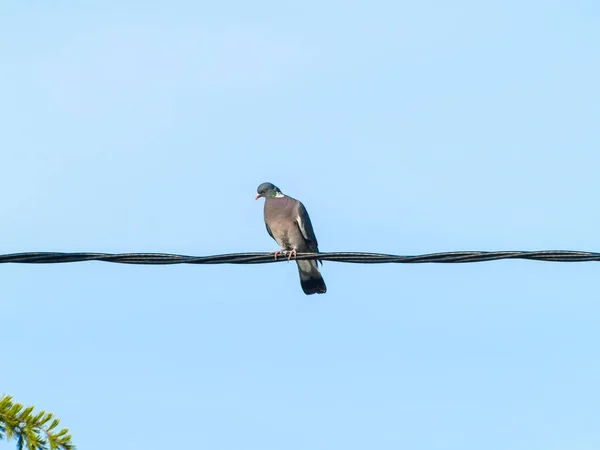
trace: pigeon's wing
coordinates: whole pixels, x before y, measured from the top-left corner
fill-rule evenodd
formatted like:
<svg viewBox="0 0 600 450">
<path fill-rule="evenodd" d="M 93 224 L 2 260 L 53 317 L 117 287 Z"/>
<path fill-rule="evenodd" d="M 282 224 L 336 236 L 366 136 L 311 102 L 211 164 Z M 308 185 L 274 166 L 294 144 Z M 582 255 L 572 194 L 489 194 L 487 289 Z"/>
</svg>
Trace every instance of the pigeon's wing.
<svg viewBox="0 0 600 450">
<path fill-rule="evenodd" d="M 297 201 L 297 211 L 296 222 L 299 228 L 311 251 L 317 253 L 318 251 L 318 244 L 310 218 L 306 209 L 301 202 Z"/>
</svg>

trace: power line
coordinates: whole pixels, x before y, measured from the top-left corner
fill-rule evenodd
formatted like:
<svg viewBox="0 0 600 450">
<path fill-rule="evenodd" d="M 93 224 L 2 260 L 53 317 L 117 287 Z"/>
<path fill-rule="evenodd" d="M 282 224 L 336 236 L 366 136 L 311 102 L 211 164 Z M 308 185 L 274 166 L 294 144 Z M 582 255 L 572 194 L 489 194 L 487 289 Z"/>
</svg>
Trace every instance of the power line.
<svg viewBox="0 0 600 450">
<path fill-rule="evenodd" d="M 349 263 L 463 263 L 480 262 L 504 259 L 519 259 L 558 262 L 575 262 L 600 261 L 600 253 L 592 252 L 552 250 L 548 251 L 499 251 L 493 252 L 469 251 L 449 252 L 407 256 L 373 253 L 350 252 L 312 253 L 299 253 L 295 259 L 329 261 Z M 161 265 L 174 264 L 259 264 L 286 261 L 286 257 L 280 256 L 276 261 L 272 254 L 266 253 L 240 253 L 204 256 L 193 256 L 157 253 L 126 253 L 120 254 L 98 253 L 29 252 L 0 255 L 0 263 L 46 264 L 91 261 L 100 261 L 125 264 Z"/>
</svg>

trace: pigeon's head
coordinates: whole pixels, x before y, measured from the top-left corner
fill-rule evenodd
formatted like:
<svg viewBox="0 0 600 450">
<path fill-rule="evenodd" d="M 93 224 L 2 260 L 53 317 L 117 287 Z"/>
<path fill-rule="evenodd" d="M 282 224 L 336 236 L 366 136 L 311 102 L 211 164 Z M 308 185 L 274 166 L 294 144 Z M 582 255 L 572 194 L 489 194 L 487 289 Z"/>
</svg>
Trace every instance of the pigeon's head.
<svg viewBox="0 0 600 450">
<path fill-rule="evenodd" d="M 266 199 L 274 197 L 281 193 L 280 189 L 276 186 L 269 182 L 265 182 L 258 186 L 257 191 L 258 194 L 256 195 L 255 200 L 256 200 L 262 197 L 266 198 Z"/>
</svg>

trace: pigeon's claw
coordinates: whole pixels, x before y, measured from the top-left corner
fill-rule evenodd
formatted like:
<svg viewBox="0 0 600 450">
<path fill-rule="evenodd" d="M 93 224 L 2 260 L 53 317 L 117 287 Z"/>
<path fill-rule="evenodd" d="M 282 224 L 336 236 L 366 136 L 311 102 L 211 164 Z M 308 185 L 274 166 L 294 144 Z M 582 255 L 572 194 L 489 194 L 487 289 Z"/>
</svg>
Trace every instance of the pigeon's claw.
<svg viewBox="0 0 600 450">
<path fill-rule="evenodd" d="M 277 256 L 284 253 L 285 251 L 285 249 L 280 249 L 274 252 L 269 253 L 274 256 L 275 261 L 277 261 Z"/>
<path fill-rule="evenodd" d="M 287 258 L 289 262 L 293 256 L 295 258 L 297 256 L 297 252 L 296 249 L 293 249 L 287 252 Z"/>
</svg>

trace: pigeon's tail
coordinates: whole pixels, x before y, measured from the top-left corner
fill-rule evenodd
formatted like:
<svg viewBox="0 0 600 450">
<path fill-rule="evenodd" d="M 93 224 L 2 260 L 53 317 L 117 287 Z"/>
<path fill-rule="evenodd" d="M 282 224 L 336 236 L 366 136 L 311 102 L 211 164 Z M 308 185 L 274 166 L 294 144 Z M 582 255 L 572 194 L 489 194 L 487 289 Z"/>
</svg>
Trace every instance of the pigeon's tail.
<svg viewBox="0 0 600 450">
<path fill-rule="evenodd" d="M 322 294 L 326 292 L 326 286 L 317 265 L 317 261 L 313 260 L 298 260 L 297 262 L 301 286 L 305 294 L 309 295 L 317 293 Z"/>
</svg>

